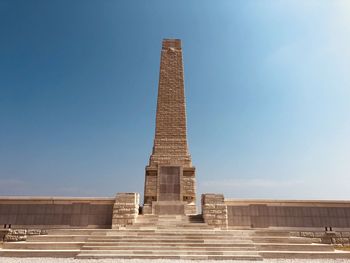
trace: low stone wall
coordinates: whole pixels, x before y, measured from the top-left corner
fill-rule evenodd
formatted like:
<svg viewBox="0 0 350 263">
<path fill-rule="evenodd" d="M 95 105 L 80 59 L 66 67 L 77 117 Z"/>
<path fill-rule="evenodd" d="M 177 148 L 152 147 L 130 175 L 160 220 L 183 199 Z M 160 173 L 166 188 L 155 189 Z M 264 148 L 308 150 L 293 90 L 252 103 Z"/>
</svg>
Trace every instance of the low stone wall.
<svg viewBox="0 0 350 263">
<path fill-rule="evenodd" d="M 350 232 L 348 231 L 292 231 L 294 232 L 290 232 L 291 236 L 312 238 L 314 241 L 327 244 L 331 244 L 345 246 L 349 246 L 350 244 Z"/>
<path fill-rule="evenodd" d="M 9 229 L 2 239 L 6 242 L 11 242 L 26 241 L 28 236 L 41 235 L 47 235 L 47 231 L 46 230 L 36 229 Z"/>
<path fill-rule="evenodd" d="M 225 203 L 224 202 L 224 196 L 221 194 L 203 194 L 201 199 L 202 205 L 202 213 L 204 221 L 209 225 L 214 227 L 223 229 L 227 228 L 228 222 L 227 211 L 227 207 Z"/>
<path fill-rule="evenodd" d="M 323 228 L 327 226 L 331 227 L 346 228 L 350 228 L 350 202 L 346 201 L 290 201 L 268 200 L 225 200 L 228 212 L 228 226 L 269 227 L 321 227 Z"/>
<path fill-rule="evenodd" d="M 113 213 L 112 228 L 116 228 L 117 229 L 121 227 L 124 227 L 128 225 L 132 225 L 135 221 L 139 213 L 139 204 L 140 198 L 138 193 L 118 193 L 115 199 L 115 201 L 113 209 Z"/>
<path fill-rule="evenodd" d="M 2 241 L 3 243 L 4 237 L 11 231 L 9 229 L 0 229 L 0 245 Z"/>
<path fill-rule="evenodd" d="M 72 228 L 111 228 L 113 207 L 115 199 L 113 198 L 77 198 L 55 197 L 0 197 L 0 225 L 11 224 L 11 228 L 25 228 L 28 226 L 39 228 L 53 228 L 57 227 Z"/>
</svg>

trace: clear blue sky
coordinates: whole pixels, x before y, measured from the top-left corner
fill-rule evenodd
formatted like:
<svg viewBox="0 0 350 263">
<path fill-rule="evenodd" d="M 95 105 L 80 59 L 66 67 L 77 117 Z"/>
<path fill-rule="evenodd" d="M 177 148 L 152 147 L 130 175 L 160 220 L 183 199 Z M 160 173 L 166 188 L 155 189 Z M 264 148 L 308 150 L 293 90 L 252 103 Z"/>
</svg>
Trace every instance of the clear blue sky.
<svg viewBox="0 0 350 263">
<path fill-rule="evenodd" d="M 183 42 L 188 121 L 189 144 L 194 164 L 197 168 L 198 192 L 220 192 L 232 198 L 329 199 L 350 199 L 350 1 L 276 0 L 213 1 L 209 0 L 182 1 L 154 0 L 145 1 L 33 0 L 0 0 L 0 195 L 112 196 L 117 192 L 132 191 L 143 193 L 144 170 L 151 152 L 154 133 L 156 102 L 161 42 L 163 38 L 180 38 Z"/>
</svg>

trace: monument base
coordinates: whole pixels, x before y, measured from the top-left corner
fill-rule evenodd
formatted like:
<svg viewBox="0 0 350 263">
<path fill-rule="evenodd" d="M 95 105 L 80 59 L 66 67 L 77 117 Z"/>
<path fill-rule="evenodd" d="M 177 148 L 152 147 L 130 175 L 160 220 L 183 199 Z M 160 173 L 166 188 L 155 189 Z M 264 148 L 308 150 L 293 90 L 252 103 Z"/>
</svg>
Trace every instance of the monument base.
<svg viewBox="0 0 350 263">
<path fill-rule="evenodd" d="M 144 204 L 143 209 L 143 214 L 165 215 L 190 215 L 197 214 L 197 209 L 195 204 L 193 203 L 188 204 L 187 202 L 175 201 L 155 201 L 151 203 L 153 204 Z"/>
</svg>

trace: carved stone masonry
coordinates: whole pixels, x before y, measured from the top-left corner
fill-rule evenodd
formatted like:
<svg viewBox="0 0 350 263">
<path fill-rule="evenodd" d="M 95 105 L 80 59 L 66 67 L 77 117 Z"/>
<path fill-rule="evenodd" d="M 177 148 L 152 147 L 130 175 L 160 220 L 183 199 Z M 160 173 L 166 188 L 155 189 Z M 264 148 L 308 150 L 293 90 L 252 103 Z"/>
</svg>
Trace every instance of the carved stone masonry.
<svg viewBox="0 0 350 263">
<path fill-rule="evenodd" d="M 113 229 L 117 229 L 128 225 L 132 225 L 135 221 L 138 215 L 139 211 L 139 194 L 137 193 L 118 193 L 116 197 L 113 209 L 112 226 Z"/>
<path fill-rule="evenodd" d="M 221 194 L 202 194 L 202 213 L 204 221 L 209 225 L 213 226 L 217 228 L 226 229 L 228 225 L 228 221 L 227 206 L 224 201 L 224 196 Z"/>
<path fill-rule="evenodd" d="M 170 213 L 169 202 L 178 202 L 174 205 L 174 209 L 182 202 L 185 207 L 181 211 L 186 214 L 196 213 L 195 203 L 196 197 L 196 192 L 195 169 L 192 165 L 191 157 L 188 149 L 186 119 L 185 92 L 184 91 L 184 74 L 182 54 L 181 41 L 177 39 L 165 39 L 162 44 L 160 68 L 157 105 L 155 135 L 153 149 L 152 153 L 150 157 L 149 164 L 146 168 L 144 196 L 144 213 L 148 214 L 154 213 L 155 209 L 152 209 L 153 203 L 157 201 L 157 207 L 156 211 L 162 211 L 162 204 L 159 202 L 166 202 L 164 205 Z"/>
</svg>

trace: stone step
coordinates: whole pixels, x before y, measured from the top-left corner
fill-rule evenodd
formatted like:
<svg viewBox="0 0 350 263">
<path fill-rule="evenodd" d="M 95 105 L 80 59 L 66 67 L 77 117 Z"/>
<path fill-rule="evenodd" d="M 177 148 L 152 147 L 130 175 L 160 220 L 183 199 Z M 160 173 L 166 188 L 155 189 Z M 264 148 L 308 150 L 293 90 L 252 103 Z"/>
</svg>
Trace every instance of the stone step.
<svg viewBox="0 0 350 263">
<path fill-rule="evenodd" d="M 163 222 L 176 223 L 184 223 L 191 224 L 193 222 L 199 222 L 204 223 L 203 221 L 199 220 L 195 220 L 191 221 L 187 219 L 185 220 L 171 219 L 167 219 L 161 220 L 156 218 L 154 219 L 146 219 L 136 218 L 136 221 L 137 223 L 142 222 L 161 222 L 165 223 Z"/>
<path fill-rule="evenodd" d="M 168 225 L 169 227 L 176 226 L 195 227 L 201 226 L 205 226 L 209 228 L 213 228 L 212 227 L 203 222 L 183 222 L 173 221 L 175 222 L 169 221 L 171 222 L 163 221 L 137 221 L 131 226 L 147 226 L 154 225 L 152 226 Z"/>
<path fill-rule="evenodd" d="M 264 244 L 255 244 L 257 250 L 260 251 L 334 251 L 334 247 L 332 245 L 320 244 L 307 244 L 309 245 L 301 244 L 281 244 L 268 243 Z"/>
<path fill-rule="evenodd" d="M 136 243 L 132 243 L 132 245 L 128 242 L 113 243 L 93 242 L 87 242 L 83 247 L 83 248 L 92 246 L 99 247 L 130 247 L 131 249 L 139 247 L 145 247 L 145 246 L 154 248 L 155 249 L 163 247 L 200 247 L 204 248 L 208 247 L 225 248 L 239 247 L 244 248 L 253 248 L 255 247 L 253 243 L 220 243 L 216 242 L 212 243 L 202 243 L 194 242 L 180 243 L 182 244 L 177 243 L 173 243 L 169 242 L 165 243 L 158 242 L 146 243 L 142 242 Z"/>
<path fill-rule="evenodd" d="M 310 244 L 314 242 L 311 239 L 307 238 L 303 238 L 285 237 L 252 237 L 251 240 L 255 243 L 289 243 L 306 244 Z"/>
<path fill-rule="evenodd" d="M 147 226 L 140 226 L 136 225 L 130 226 L 127 228 L 130 230 L 137 230 L 158 229 L 170 229 L 175 231 L 180 230 L 178 231 L 183 231 L 189 229 L 190 229 L 193 231 L 198 230 L 196 231 L 205 230 L 209 230 L 213 229 L 213 228 L 206 225 L 200 226 L 202 225 L 194 226 L 196 227 L 192 226 L 174 225 L 174 226 L 163 224 L 165 225 L 157 225 L 151 224 Z"/>
<path fill-rule="evenodd" d="M 255 237 L 253 238 L 245 236 L 220 236 L 210 235 L 212 236 L 190 235 L 113 235 L 99 236 L 95 235 L 89 237 L 89 240 L 99 240 L 108 242 L 111 241 L 142 241 L 144 242 L 156 240 L 185 240 L 197 242 L 198 241 L 211 241 L 209 240 L 216 241 L 240 241 L 251 240 L 256 243 L 284 243 L 311 244 L 312 240 L 305 238 L 300 238 L 278 237 Z"/>
<path fill-rule="evenodd" d="M 203 232 L 193 231 L 189 232 L 163 231 L 152 231 L 147 232 L 131 231 L 126 232 L 120 231 L 118 232 L 117 232 L 95 233 L 90 236 L 123 236 L 121 235 L 130 236 L 141 236 L 154 235 L 161 236 L 161 235 L 174 236 L 215 236 L 230 237 L 235 236 L 246 237 L 250 237 L 250 233 L 243 233 L 237 232 L 237 233 L 215 232 Z"/>
<path fill-rule="evenodd" d="M 158 250 L 156 251 L 163 250 L 173 250 L 171 251 L 180 250 L 186 250 L 191 249 L 198 251 L 256 251 L 256 249 L 253 245 L 249 246 L 215 246 L 215 244 L 214 244 L 210 246 L 201 246 L 193 244 L 191 245 L 182 245 L 180 246 L 177 244 L 156 246 L 158 247 L 156 249 L 155 246 L 152 246 L 141 244 L 137 246 L 123 246 L 117 245 L 119 246 L 108 245 L 110 246 L 104 245 L 93 245 L 89 244 L 82 247 L 82 251 L 85 250 L 136 250 L 134 249 L 141 250 L 149 250 L 153 251 Z"/>
<path fill-rule="evenodd" d="M 46 235 L 42 236 L 29 236 L 27 237 L 27 241 L 34 242 L 82 242 L 86 240 L 91 236 L 89 235 L 79 235 L 81 236 L 73 235 L 72 236 L 66 235 Z"/>
<path fill-rule="evenodd" d="M 153 225 L 154 226 L 168 226 L 171 228 L 177 227 L 190 228 L 207 227 L 208 229 L 212 229 L 213 228 L 204 223 L 193 223 L 175 222 L 146 222 L 144 223 L 136 223 L 130 226 L 128 226 L 128 228 L 133 226 L 134 227 L 144 227 Z"/>
<path fill-rule="evenodd" d="M 331 252 L 311 251 L 259 251 L 259 255 L 263 257 L 264 258 L 271 259 L 275 258 L 276 259 L 350 259 L 350 252 L 340 251 Z"/>
<path fill-rule="evenodd" d="M 195 237 L 193 238 L 184 236 L 170 237 L 165 236 L 159 237 L 152 236 L 142 237 L 134 237 L 122 236 L 124 237 L 115 238 L 91 237 L 87 240 L 90 242 L 94 240 L 95 241 L 116 242 L 142 242 L 163 241 L 172 241 L 177 242 L 182 240 L 190 242 L 210 242 L 210 241 L 219 243 L 219 242 L 223 241 L 230 242 L 239 242 L 250 241 L 251 243 L 251 239 L 242 237 L 218 238 L 220 237 L 209 237 L 205 238 L 201 237 Z"/>
<path fill-rule="evenodd" d="M 86 255 L 82 254 L 75 257 L 78 259 L 97 259 L 108 258 L 131 259 L 163 259 L 198 260 L 238 260 L 261 261 L 264 259 L 259 255 L 254 255 L 248 256 L 243 254 L 241 255 L 186 255 L 182 254 L 176 255 L 170 255 L 146 254 L 120 254 L 116 255 L 112 254 L 90 254 Z"/>
<path fill-rule="evenodd" d="M 177 233 L 169 234 L 165 233 L 145 234 L 132 233 L 128 234 L 120 233 L 119 234 L 113 233 L 114 234 L 98 235 L 90 235 L 90 237 L 96 237 L 117 238 L 125 237 L 140 238 L 144 238 L 151 237 L 162 238 L 167 237 L 171 238 L 182 237 L 194 238 L 215 239 L 224 239 L 237 238 L 246 239 L 251 238 L 250 236 L 240 235 L 231 235 L 211 234 L 196 234 L 192 233 L 186 234 Z"/>
<path fill-rule="evenodd" d="M 252 236 L 272 236 L 289 237 L 290 235 L 291 234 L 287 231 L 282 231 L 269 230 L 265 231 L 254 231 L 252 234 Z"/>
<path fill-rule="evenodd" d="M 19 250 L 13 249 L 4 249 L 0 250 L 0 257 L 40 257 L 61 258 L 72 258 L 77 256 L 80 251 L 81 250 L 71 250 L 73 249 L 67 250 L 35 250 L 17 249 Z"/>
<path fill-rule="evenodd" d="M 34 249 L 40 250 L 45 249 L 55 250 L 68 249 L 80 249 L 84 244 L 84 242 L 27 242 L 23 241 L 21 242 L 12 242 L 4 243 L 3 249 Z"/>
<path fill-rule="evenodd" d="M 143 233 L 147 234 L 151 233 L 172 234 L 178 234 L 180 235 L 187 234 L 216 235 L 231 236 L 233 235 L 238 236 L 236 235 L 243 236 L 251 236 L 252 232 L 248 231 L 233 231 L 211 230 L 201 230 L 200 233 L 197 229 L 191 230 L 193 229 L 176 229 L 172 230 L 166 229 L 148 229 L 136 230 L 132 229 L 124 230 L 126 229 L 122 229 L 120 230 L 108 230 L 106 231 L 107 235 L 120 234 L 124 233 L 128 235 L 131 234 L 136 233 L 143 234 Z M 99 233 L 93 233 L 94 235 L 98 235 Z"/>
<path fill-rule="evenodd" d="M 96 239 L 100 238 L 106 240 L 117 240 L 134 239 L 138 240 L 153 239 L 171 239 L 175 240 L 179 239 L 196 240 L 245 240 L 250 239 L 249 237 L 241 236 L 217 236 L 213 235 L 209 236 L 193 235 L 109 235 L 105 236 L 90 236 L 90 238 Z"/>
<path fill-rule="evenodd" d="M 49 229 L 48 231 L 47 229 L 48 235 L 86 235 L 90 235 L 93 233 L 104 233 L 109 230 L 112 230 L 110 229 Z"/>
<path fill-rule="evenodd" d="M 117 242 L 124 241 L 138 241 L 143 242 L 155 240 L 160 240 L 158 241 L 167 240 L 172 240 L 176 241 L 179 240 L 183 240 L 197 242 L 203 241 L 204 242 L 211 241 L 215 242 L 226 241 L 244 241 L 248 240 L 251 241 L 251 239 L 247 237 L 214 237 L 216 236 L 208 237 L 199 237 L 177 236 L 127 236 L 113 237 L 109 236 L 101 237 L 96 237 L 92 236 L 87 239 L 87 240 L 91 241 L 92 240 L 104 241 L 108 242 L 119 241 Z"/>
<path fill-rule="evenodd" d="M 191 240 L 182 238 L 180 239 L 166 239 L 162 238 L 162 239 L 157 238 L 139 239 L 132 239 L 128 238 L 120 239 L 111 239 L 93 238 L 89 238 L 88 240 L 89 244 L 91 242 L 98 243 L 96 242 L 113 243 L 117 244 L 120 243 L 130 243 L 131 246 L 133 242 L 134 243 L 143 243 L 147 242 L 150 243 L 218 243 L 227 244 L 248 243 L 252 243 L 252 241 L 248 239 L 242 239 L 234 240 L 236 239 L 228 240 L 221 240 L 219 241 L 215 239 L 205 239 L 207 240 L 199 239 L 198 240 L 194 239 Z"/>
<path fill-rule="evenodd" d="M 149 255 L 151 254 L 168 256 L 166 255 L 228 255 L 234 256 L 236 255 L 243 256 L 241 255 L 248 256 L 255 256 L 259 254 L 255 251 L 208 251 L 188 249 L 186 250 L 158 250 L 154 251 L 148 250 L 138 250 L 134 249 L 136 250 L 112 250 L 114 251 L 108 250 L 85 250 L 80 253 L 80 255 L 98 255 L 100 254 L 105 255 L 112 254 L 110 255 L 131 254 L 137 254 L 135 255 L 143 254 Z"/>
<path fill-rule="evenodd" d="M 234 238 L 239 239 L 243 239 L 250 238 L 247 236 L 234 236 L 223 234 L 217 234 L 213 233 L 209 234 L 187 233 L 183 234 L 179 233 L 155 233 L 154 235 L 149 233 L 117 233 L 119 234 L 112 233 L 108 233 L 105 235 L 52 235 L 32 236 L 28 236 L 27 241 L 38 242 L 42 242 L 46 241 L 51 242 L 55 241 L 59 242 L 72 241 L 78 242 L 87 240 L 88 237 L 94 238 L 117 239 L 121 237 L 140 238 L 157 237 L 180 237 L 197 238 L 195 237 L 206 239 L 219 239 L 223 238 L 223 239 L 227 238 L 231 239 Z"/>
</svg>

